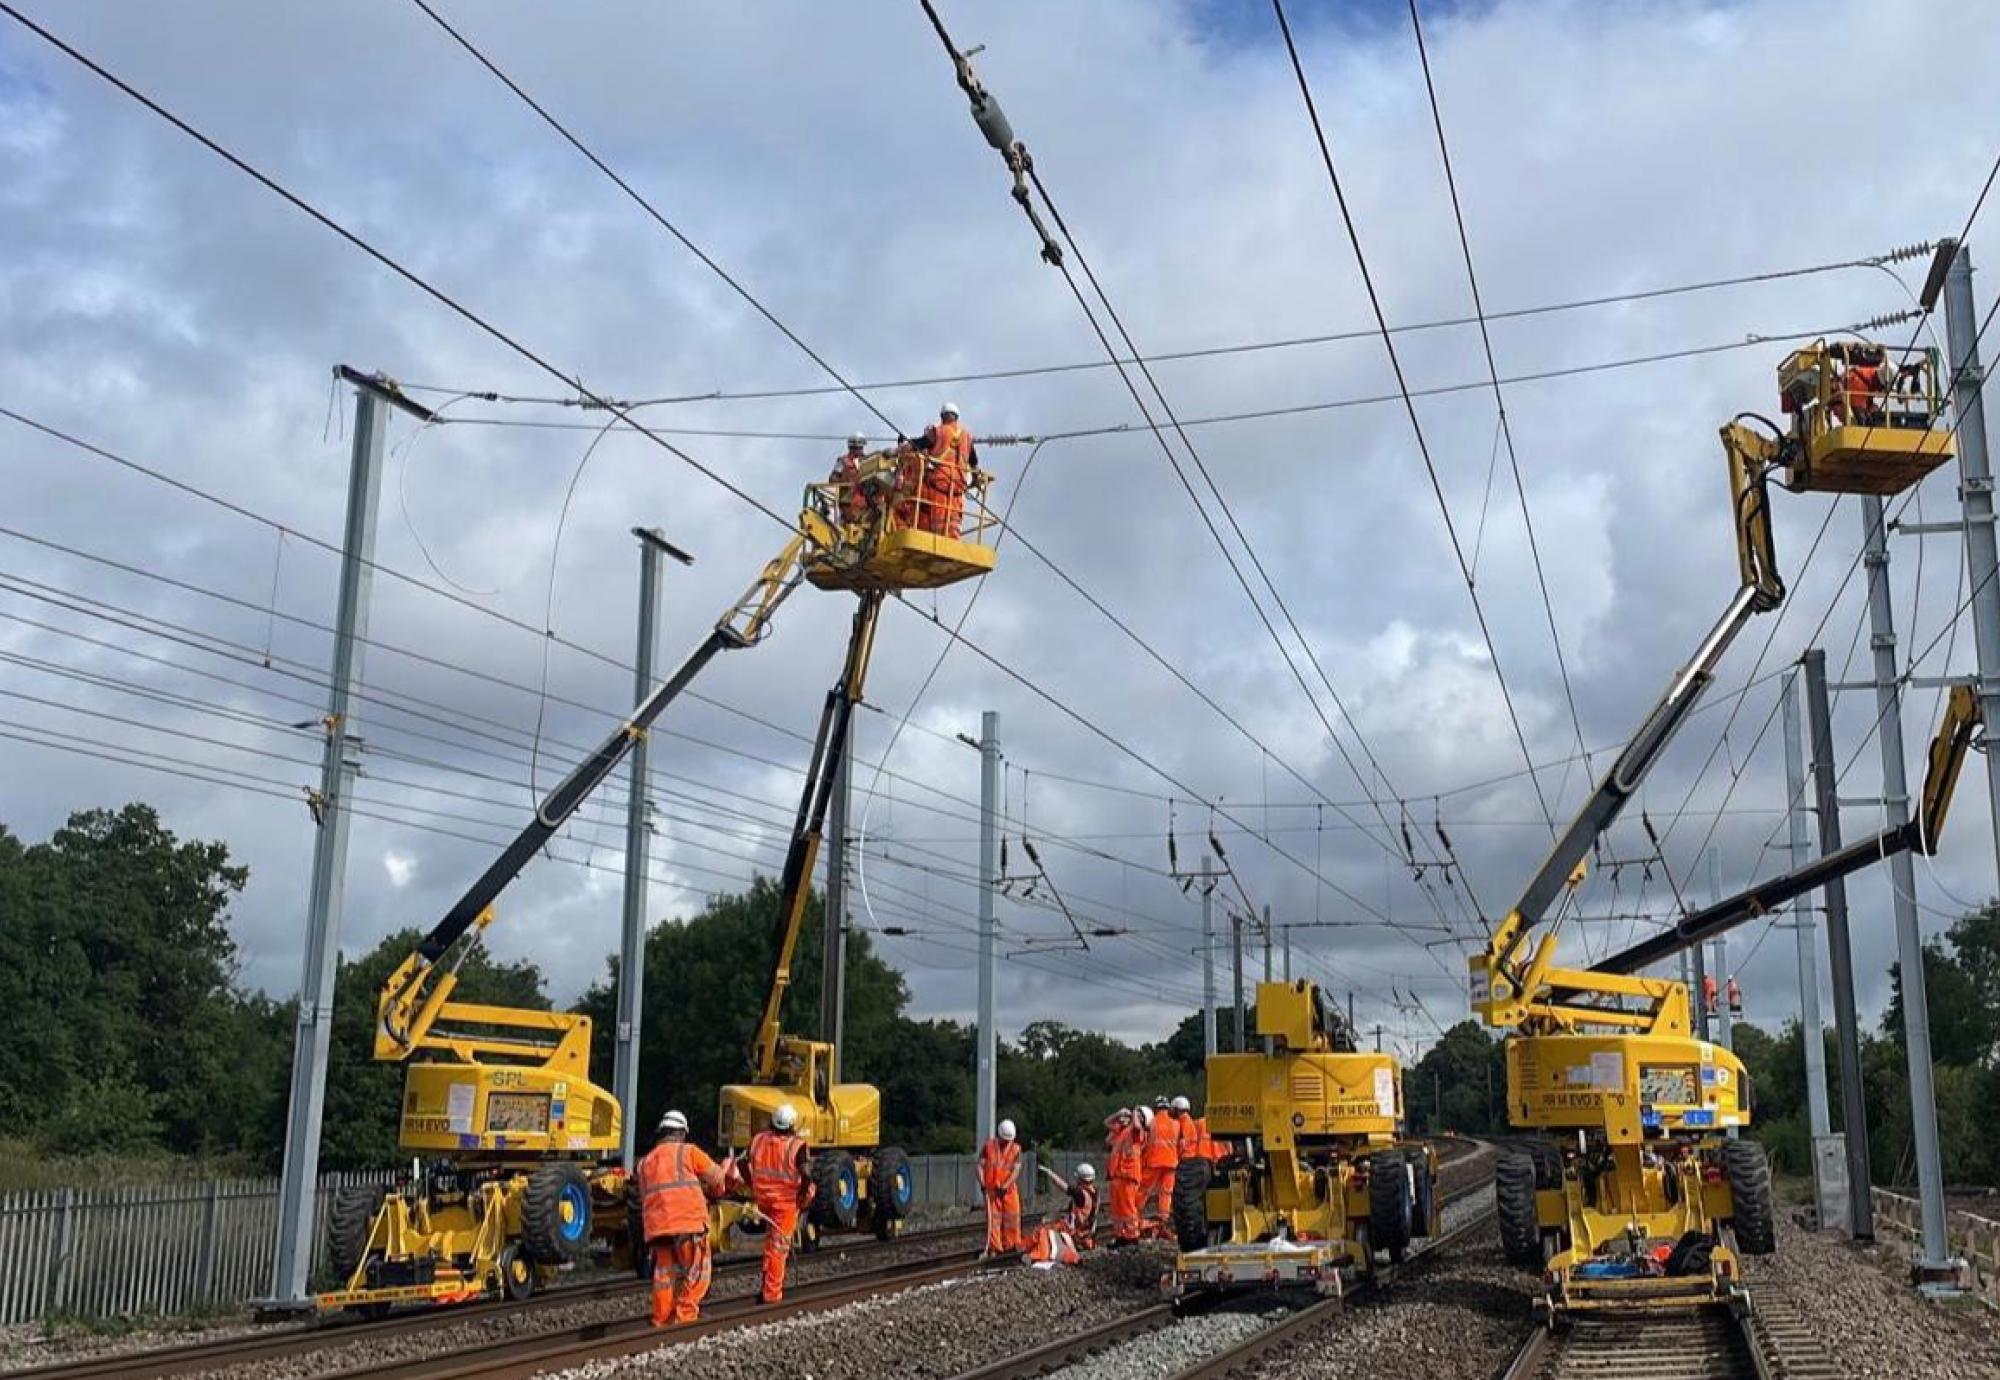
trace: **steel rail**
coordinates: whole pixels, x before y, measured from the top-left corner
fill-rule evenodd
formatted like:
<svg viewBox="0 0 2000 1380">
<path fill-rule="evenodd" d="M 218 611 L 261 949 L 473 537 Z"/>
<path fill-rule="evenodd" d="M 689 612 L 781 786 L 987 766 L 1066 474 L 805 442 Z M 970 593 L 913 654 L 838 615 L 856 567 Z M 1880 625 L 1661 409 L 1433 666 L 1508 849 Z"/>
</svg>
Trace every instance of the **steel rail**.
<svg viewBox="0 0 2000 1380">
<path fill-rule="evenodd" d="M 375 1320 L 332 1319 L 313 1325 L 268 1330 L 141 1350 L 110 1353 L 5 1371 L 3 1380 L 152 1380 L 220 1367 L 289 1356 L 388 1337 L 410 1335 L 503 1313 L 515 1316 L 644 1292 L 647 1283 L 624 1275 L 552 1288 L 520 1301 L 493 1299 L 430 1308 Z M 816 1253 L 794 1257 L 800 1261 L 840 1261 L 985 1230 L 982 1223 L 967 1223 L 908 1234 L 888 1241 L 836 1238 Z M 714 1267 L 717 1279 L 758 1270 L 761 1256 L 753 1254 L 722 1258 Z"/>
</svg>

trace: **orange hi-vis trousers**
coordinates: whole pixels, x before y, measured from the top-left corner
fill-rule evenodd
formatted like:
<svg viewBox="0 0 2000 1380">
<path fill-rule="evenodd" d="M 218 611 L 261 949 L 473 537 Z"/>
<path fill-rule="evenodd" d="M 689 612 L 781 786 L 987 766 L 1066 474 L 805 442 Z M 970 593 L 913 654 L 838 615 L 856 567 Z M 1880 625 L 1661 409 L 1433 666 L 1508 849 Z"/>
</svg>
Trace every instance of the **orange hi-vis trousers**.
<svg viewBox="0 0 2000 1380">
<path fill-rule="evenodd" d="M 1019 1251 L 1022 1247 L 1021 1220 L 1021 1201 L 1018 1184 L 997 1192 L 988 1190 L 985 1198 L 987 1230 L 986 1252 L 990 1255 Z"/>
<path fill-rule="evenodd" d="M 1142 1213 L 1146 1234 L 1160 1236 L 1171 1235 L 1173 1185 L 1176 1177 L 1176 1166 L 1169 1166 L 1145 1168 L 1142 1193 Z"/>
<path fill-rule="evenodd" d="M 707 1233 L 656 1238 L 652 1243 L 651 1323 L 655 1327 L 688 1324 L 698 1319 L 701 1304 L 709 1288 L 711 1276 L 711 1254 Z"/>
<path fill-rule="evenodd" d="M 800 1216 L 800 1208 L 795 1198 L 789 1198 L 781 1202 L 758 1203 L 758 1210 L 766 1225 L 762 1254 L 761 1297 L 767 1304 L 782 1300 L 788 1262 Z"/>
<path fill-rule="evenodd" d="M 1136 1242 L 1140 1236 L 1140 1204 L 1141 1188 L 1138 1179 L 1112 1178 L 1110 1186 L 1109 1210 L 1112 1238 L 1119 1242 Z"/>
</svg>

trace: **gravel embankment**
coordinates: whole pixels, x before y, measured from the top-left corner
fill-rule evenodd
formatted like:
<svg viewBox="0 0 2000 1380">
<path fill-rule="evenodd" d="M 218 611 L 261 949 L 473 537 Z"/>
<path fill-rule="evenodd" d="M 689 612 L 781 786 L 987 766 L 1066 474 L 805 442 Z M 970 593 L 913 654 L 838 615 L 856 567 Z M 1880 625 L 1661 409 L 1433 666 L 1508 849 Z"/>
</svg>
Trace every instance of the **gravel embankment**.
<svg viewBox="0 0 2000 1380">
<path fill-rule="evenodd" d="M 509 1337 L 525 1338 L 563 1328 L 643 1316 L 646 1309 L 645 1293 L 636 1291 L 530 1311 L 501 1310 L 457 1323 L 338 1344 L 338 1333 L 330 1334 L 328 1345 L 298 1356 L 270 1359 L 191 1373 L 190 1380 L 302 1380 L 340 1370 L 362 1370 L 370 1366 L 422 1357 Z M 832 1249 L 822 1254 L 794 1256 L 788 1280 L 804 1283 L 843 1273 L 932 1258 L 964 1250 L 977 1242 L 963 1234 L 943 1240 L 913 1240 L 899 1247 L 843 1258 Z M 755 1269 L 715 1277 L 708 1299 L 718 1300 L 756 1293 L 758 1282 Z"/>
<path fill-rule="evenodd" d="M 639 1377 L 670 1377 L 674 1380 L 757 1380 L 772 1375 L 814 1380 L 922 1380 L 953 1375 L 1011 1353 L 1036 1340 L 1053 1337 L 1158 1302 L 1157 1281 L 1165 1256 L 1163 1248 L 1143 1248 L 1094 1254 L 1076 1269 L 1007 1269 L 861 1302 L 826 1312 L 737 1329 L 682 1345 L 559 1372 L 563 1380 L 635 1380 Z"/>
<path fill-rule="evenodd" d="M 198 1324 L 169 1319 L 138 1323 L 114 1333 L 89 1331 L 78 1325 L 64 1325 L 53 1330 L 41 1323 L 26 1323 L 0 1329 L 0 1376 L 14 1370 L 223 1339 L 229 1337 L 305 1326 L 301 1324 L 258 1325 L 243 1315 L 233 1315 L 213 1322 Z"/>
<path fill-rule="evenodd" d="M 1173 1373 L 1241 1343 L 1291 1314 L 1290 1305 L 1246 1300 L 1220 1311 L 1192 1315 L 1154 1333 L 1144 1335 L 1056 1373 L 1057 1380 L 1138 1380 Z M 1440 1167 L 1440 1185 L 1445 1195 L 1465 1195 L 1443 1206 L 1443 1231 L 1448 1232 L 1490 1208 L 1490 1196 L 1478 1186 L 1491 1175 L 1493 1151 L 1488 1145 L 1455 1154 Z M 1489 1232 L 1480 1237 L 1491 1254 L 1498 1246 Z M 1397 1287 L 1397 1299 L 1404 1297 L 1402 1286 Z"/>
<path fill-rule="evenodd" d="M 1777 1252 L 1772 1256 L 1746 1259 L 1743 1271 L 1754 1301 L 1760 1290 L 1773 1291 L 1823 1338 L 1827 1353 L 1840 1361 L 1847 1375 L 1861 1379 L 1922 1376 L 1927 1380 L 1989 1380 L 2000 1375 L 2000 1319 L 1974 1299 L 1942 1304 L 1922 1299 L 1907 1283 L 1907 1256 L 1900 1247 L 1860 1247 L 1826 1234 L 1809 1232 L 1781 1217 Z"/>
</svg>

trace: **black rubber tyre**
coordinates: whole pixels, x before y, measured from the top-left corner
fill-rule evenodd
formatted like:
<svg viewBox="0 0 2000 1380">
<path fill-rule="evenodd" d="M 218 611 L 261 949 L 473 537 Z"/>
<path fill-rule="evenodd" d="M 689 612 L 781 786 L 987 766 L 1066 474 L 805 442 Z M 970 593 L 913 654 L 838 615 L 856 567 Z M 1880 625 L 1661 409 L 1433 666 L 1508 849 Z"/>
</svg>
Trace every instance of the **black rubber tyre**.
<svg viewBox="0 0 2000 1380">
<path fill-rule="evenodd" d="M 528 1260 L 520 1248 L 520 1243 L 511 1243 L 502 1249 L 496 1262 L 500 1275 L 503 1295 L 508 1300 L 518 1302 L 527 1300 L 535 1294 L 538 1282 L 536 1266 Z"/>
<path fill-rule="evenodd" d="M 588 1178 L 581 1166 L 569 1163 L 551 1163 L 534 1170 L 528 1177 L 522 1196 L 522 1245 L 529 1264 L 558 1265 L 578 1262 L 587 1254 L 592 1234 L 592 1203 Z"/>
<path fill-rule="evenodd" d="M 1400 1263 L 1412 1237 L 1414 1205 L 1407 1155 L 1401 1150 L 1383 1150 L 1369 1156 L 1369 1243 L 1372 1250 L 1386 1252 L 1392 1263 Z"/>
<path fill-rule="evenodd" d="M 881 1147 L 872 1155 L 868 1186 L 871 1226 L 877 1238 L 885 1241 L 893 1239 L 900 1233 L 902 1221 L 907 1216 L 914 1199 L 914 1179 L 908 1156 L 899 1147 Z"/>
<path fill-rule="evenodd" d="M 823 1232 L 849 1232 L 855 1229 L 859 1215 L 858 1179 L 853 1157 L 845 1151 L 833 1150 L 815 1154 L 811 1160 L 811 1174 L 817 1193 L 810 1210 L 813 1223 Z"/>
<path fill-rule="evenodd" d="M 1179 1249 L 1186 1251 L 1198 1250 L 1210 1244 L 1211 1236 L 1206 1209 L 1206 1195 L 1214 1176 L 1214 1167 L 1211 1161 L 1201 1158 L 1187 1158 L 1180 1161 L 1176 1169 L 1171 1198 L 1172 1222 Z"/>
<path fill-rule="evenodd" d="M 1495 1190 L 1498 1225 L 1504 1257 L 1512 1265 L 1538 1269 L 1543 1261 L 1540 1230 L 1536 1208 L 1537 1165 L 1533 1155 L 1521 1150 L 1505 1150 L 1497 1158 L 1495 1173 Z"/>
<path fill-rule="evenodd" d="M 1430 1233 L 1430 1224 L 1436 1208 L 1436 1186 L 1434 1174 L 1429 1156 L 1419 1149 L 1408 1154 L 1408 1162 L 1411 1168 L 1414 1187 L 1412 1233 L 1414 1237 L 1427 1237 Z"/>
<path fill-rule="evenodd" d="M 1532 1143 L 1528 1150 L 1535 1163 L 1536 1189 L 1543 1191 L 1556 1191 L 1562 1189 L 1563 1177 L 1563 1161 L 1561 1149 L 1555 1145 L 1544 1143 Z"/>
<path fill-rule="evenodd" d="M 1770 1255 L 1776 1250 L 1775 1216 L 1771 1178 L 1765 1149 L 1761 1143 L 1747 1140 L 1733 1140 L 1725 1143 L 1723 1149 L 1724 1167 L 1733 1202 L 1733 1224 L 1736 1246 L 1746 1256 Z"/>
<path fill-rule="evenodd" d="M 337 1188 L 329 1211 L 326 1262 L 337 1288 L 344 1288 L 362 1261 L 374 1220 L 386 1196 L 385 1187 L 363 1187 Z"/>
<path fill-rule="evenodd" d="M 635 1277 L 643 1281 L 651 1279 L 651 1252 L 644 1233 L 643 1206 L 640 1186 L 636 1175 L 626 1179 L 625 1194 L 626 1245 L 630 1256 L 630 1264 Z"/>
<path fill-rule="evenodd" d="M 1677 1241 L 1665 1264 L 1665 1272 L 1670 1278 L 1709 1274 L 1712 1267 L 1713 1239 L 1703 1232 L 1689 1231 Z"/>
</svg>

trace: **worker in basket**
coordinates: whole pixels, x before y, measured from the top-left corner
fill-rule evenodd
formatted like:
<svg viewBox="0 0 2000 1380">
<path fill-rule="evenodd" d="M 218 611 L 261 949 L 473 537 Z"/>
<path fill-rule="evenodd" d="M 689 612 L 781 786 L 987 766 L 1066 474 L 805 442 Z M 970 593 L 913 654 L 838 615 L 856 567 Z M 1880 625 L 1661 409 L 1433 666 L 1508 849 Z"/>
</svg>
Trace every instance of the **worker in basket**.
<svg viewBox="0 0 2000 1380">
<path fill-rule="evenodd" d="M 971 432 L 960 423 L 957 403 L 948 400 L 941 405 L 938 423 L 926 429 L 917 441 L 907 445 L 899 479 L 899 490 L 904 496 L 896 511 L 898 525 L 957 539 L 962 528 L 965 491 L 977 474 L 977 452 Z"/>
<path fill-rule="evenodd" d="M 1099 1204 L 1099 1191 L 1094 1167 L 1086 1162 L 1078 1166 L 1073 1180 L 1066 1180 L 1052 1168 L 1041 1166 L 1039 1172 L 1048 1178 L 1066 1197 L 1066 1206 L 1058 1224 L 1068 1232 L 1079 1250 L 1094 1250 L 1096 1222 Z"/>
<path fill-rule="evenodd" d="M 846 450 L 836 458 L 828 482 L 836 486 L 840 514 L 843 521 L 850 524 L 860 523 L 865 519 L 870 503 L 870 496 L 862 485 L 861 464 L 866 452 L 866 437 L 860 433 L 853 433 L 848 439 Z"/>
<path fill-rule="evenodd" d="M 1880 425 L 1884 420 L 1883 405 L 1886 383 L 1883 374 L 1884 355 L 1880 347 L 1858 345 L 1851 348 L 1842 380 L 1848 422 L 1859 425 Z"/>
<path fill-rule="evenodd" d="M 1021 1155 L 1015 1123 L 1008 1118 L 998 1122 L 995 1135 L 981 1147 L 978 1162 L 979 1180 L 986 1211 L 987 1233 L 985 1255 L 990 1257 L 1019 1251 L 1022 1247 L 1019 1178 Z"/>
<path fill-rule="evenodd" d="M 788 1102 L 774 1109 L 769 1127 L 753 1135 L 748 1152 L 753 1200 L 765 1227 L 762 1261 L 761 1301 L 772 1305 L 782 1300 L 787 1265 L 801 1217 L 815 1196 L 807 1141 L 797 1133 L 797 1111 Z"/>
<path fill-rule="evenodd" d="M 1142 1176 L 1142 1148 L 1144 1135 L 1136 1109 L 1120 1108 L 1106 1121 L 1107 1175 L 1109 1182 L 1109 1214 L 1113 1245 L 1129 1245 L 1140 1239 L 1140 1207 Z"/>
<path fill-rule="evenodd" d="M 658 1124 L 656 1145 L 637 1167 L 643 1234 L 651 1254 L 651 1321 L 654 1328 L 696 1322 L 711 1279 L 709 1201 L 723 1195 L 732 1161 L 720 1164 L 687 1140 L 688 1121 L 679 1110 L 668 1110 Z"/>
</svg>

